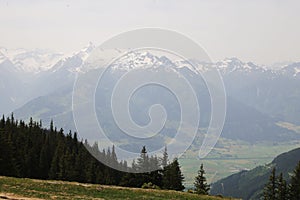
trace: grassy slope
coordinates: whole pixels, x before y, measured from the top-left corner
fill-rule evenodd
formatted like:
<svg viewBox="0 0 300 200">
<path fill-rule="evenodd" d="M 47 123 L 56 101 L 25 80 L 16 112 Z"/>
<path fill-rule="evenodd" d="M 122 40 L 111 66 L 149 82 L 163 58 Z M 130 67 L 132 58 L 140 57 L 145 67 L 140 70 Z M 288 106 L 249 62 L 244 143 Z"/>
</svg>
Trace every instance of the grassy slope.
<svg viewBox="0 0 300 200">
<path fill-rule="evenodd" d="M 187 199 L 214 200 L 221 199 L 221 198 L 209 196 L 201 196 L 185 192 L 170 191 L 164 190 L 141 189 L 133 188 L 128 188 L 113 186 L 107 186 L 95 184 L 86 184 L 74 182 L 52 181 L 37 180 L 31 179 L 26 179 L 6 177 L 0 176 L 0 197 L 4 197 L 4 196 L 16 199 L 21 196 L 42 199 L 128 199 L 132 200 L 137 199 Z"/>
</svg>

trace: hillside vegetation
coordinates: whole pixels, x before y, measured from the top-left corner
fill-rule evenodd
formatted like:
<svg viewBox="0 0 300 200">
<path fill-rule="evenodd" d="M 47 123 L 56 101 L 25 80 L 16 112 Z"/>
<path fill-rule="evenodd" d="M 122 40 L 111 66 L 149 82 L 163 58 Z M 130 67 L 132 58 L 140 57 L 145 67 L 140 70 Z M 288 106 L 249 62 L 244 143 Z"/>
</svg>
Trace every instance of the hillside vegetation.
<svg viewBox="0 0 300 200">
<path fill-rule="evenodd" d="M 145 184 L 150 183 L 160 188 L 182 191 L 185 187 L 183 185 L 184 176 L 181 172 L 179 163 L 176 158 L 169 162 L 166 148 L 165 155 L 162 159 L 157 156 L 148 156 L 147 151 L 144 145 L 139 157 L 131 165 L 124 161 L 119 161 L 114 147 L 100 151 L 98 144 L 90 146 L 87 140 L 83 141 L 78 140 L 76 133 L 72 134 L 72 132 L 65 134 L 63 129 L 57 130 L 51 121 L 50 129 L 42 128 L 42 123 L 33 122 L 32 118 L 28 124 L 21 120 L 19 121 L 14 118 L 12 113 L 11 117 L 0 119 L 0 175 L 14 177 L 53 180 L 73 181 L 85 183 L 94 183 L 106 185 L 116 185 L 120 186 L 141 188 Z"/>
<path fill-rule="evenodd" d="M 227 196 L 232 196 L 245 199 L 259 199 L 262 195 L 263 189 L 269 179 L 272 169 L 275 167 L 278 174 L 282 173 L 285 180 L 289 180 L 292 173 L 300 159 L 300 148 L 298 148 L 282 154 L 281 154 L 275 158 L 272 162 L 264 166 L 260 166 L 248 171 L 242 171 L 225 178 L 218 181 L 212 185 L 211 194 L 221 194 Z"/>
</svg>

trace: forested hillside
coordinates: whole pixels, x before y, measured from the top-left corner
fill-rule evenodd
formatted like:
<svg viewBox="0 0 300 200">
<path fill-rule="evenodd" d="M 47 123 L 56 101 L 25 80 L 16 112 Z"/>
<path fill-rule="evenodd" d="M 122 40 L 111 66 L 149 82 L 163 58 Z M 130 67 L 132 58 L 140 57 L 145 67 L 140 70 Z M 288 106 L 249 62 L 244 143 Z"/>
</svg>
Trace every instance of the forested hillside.
<svg viewBox="0 0 300 200">
<path fill-rule="evenodd" d="M 164 158 L 152 157 L 148 157 L 146 147 L 142 148 L 141 154 L 136 163 L 133 162 L 132 167 L 127 165 L 127 161 L 118 161 L 114 147 L 99 151 L 97 143 L 91 146 L 85 141 L 79 141 L 76 133 L 69 132 L 65 134 L 63 129 L 57 130 L 51 121 L 50 129 L 42 128 L 42 122 L 35 122 L 31 119 L 27 125 L 24 121 L 15 120 L 13 116 L 6 118 L 3 116 L 0 122 L 0 175 L 18 177 L 73 181 L 111 185 L 117 185 L 135 187 L 140 187 L 145 183 L 150 183 L 156 187 L 165 189 L 184 190 L 183 182 L 183 178 L 178 161 L 175 158 L 170 164 L 166 151 Z M 116 169 L 110 168 L 100 162 L 89 153 L 87 149 L 97 153 L 96 155 L 102 157 L 108 163 L 115 163 Z M 135 173 L 147 166 L 151 166 L 156 164 L 157 170 L 151 172 Z"/>
</svg>

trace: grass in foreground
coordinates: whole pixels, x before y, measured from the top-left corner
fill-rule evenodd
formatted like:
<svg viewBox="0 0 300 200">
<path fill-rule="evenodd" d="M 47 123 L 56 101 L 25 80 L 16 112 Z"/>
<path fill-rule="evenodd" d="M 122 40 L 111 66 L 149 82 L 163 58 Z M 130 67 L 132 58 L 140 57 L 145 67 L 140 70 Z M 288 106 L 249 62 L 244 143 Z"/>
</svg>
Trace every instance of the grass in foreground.
<svg viewBox="0 0 300 200">
<path fill-rule="evenodd" d="M 202 196 L 185 192 L 181 192 L 165 190 L 142 189 L 134 188 L 129 188 L 113 186 L 107 186 L 95 184 L 86 184 L 74 182 L 55 181 L 41 180 L 5 177 L 0 176 L 0 198 L 27 199 L 23 197 L 41 199 L 128 199 L 132 200 L 137 199 L 186 199 L 209 200 L 226 199 L 212 196 Z"/>
</svg>

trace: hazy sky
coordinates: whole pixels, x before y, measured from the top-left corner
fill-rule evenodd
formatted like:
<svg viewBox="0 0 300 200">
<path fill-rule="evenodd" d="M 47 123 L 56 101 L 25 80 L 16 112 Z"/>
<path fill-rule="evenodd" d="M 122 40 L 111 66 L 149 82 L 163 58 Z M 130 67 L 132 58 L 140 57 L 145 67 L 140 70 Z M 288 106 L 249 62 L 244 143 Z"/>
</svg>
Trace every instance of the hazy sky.
<svg viewBox="0 0 300 200">
<path fill-rule="evenodd" d="M 237 57 L 245 61 L 253 61 L 259 64 L 268 64 L 281 61 L 300 61 L 300 1 L 296 0 L 178 0 L 97 0 L 90 1 L 84 0 L 53 0 L 49 1 L 37 0 L 0 0 L 0 46 L 10 48 L 48 48 L 59 51 L 68 52 L 79 50 L 91 40 L 97 45 L 114 35 L 129 30 L 146 27 L 157 27 L 171 29 L 186 35 L 202 45 L 206 50 L 213 60 L 220 60 L 226 57 Z"/>
</svg>

